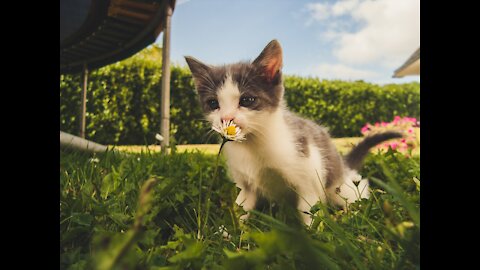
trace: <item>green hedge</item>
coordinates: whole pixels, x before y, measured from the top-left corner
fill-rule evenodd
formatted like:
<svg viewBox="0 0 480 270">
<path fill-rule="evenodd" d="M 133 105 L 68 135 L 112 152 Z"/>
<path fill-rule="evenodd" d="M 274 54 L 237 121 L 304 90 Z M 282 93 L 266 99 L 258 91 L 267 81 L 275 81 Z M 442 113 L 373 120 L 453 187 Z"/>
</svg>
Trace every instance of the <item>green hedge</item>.
<svg viewBox="0 0 480 270">
<path fill-rule="evenodd" d="M 89 75 L 88 90 L 87 94 L 86 137 L 94 141 L 105 144 L 150 144 L 155 143 L 154 135 L 160 131 L 161 66 L 158 62 L 148 61 L 141 61 L 135 59 L 127 62 L 120 62 L 94 71 Z M 197 102 L 197 98 L 191 78 L 190 72 L 184 68 L 173 67 L 171 73 L 171 127 L 172 143 L 215 143 L 214 137 L 207 141 L 206 132 L 209 128 L 203 117 L 201 110 Z M 61 75 L 60 82 L 60 130 L 74 134 L 79 134 L 79 110 L 81 102 L 81 88 L 79 75 Z"/>
<path fill-rule="evenodd" d="M 152 144 L 156 142 L 153 136 L 160 131 L 160 99 L 161 63 L 144 57 L 135 57 L 110 65 L 91 72 L 89 76 L 87 97 L 86 138 L 104 144 Z M 326 81 L 313 78 L 285 76 L 285 97 L 291 110 L 329 127 L 333 137 L 361 136 L 360 129 L 366 122 L 391 121 L 395 115 L 415 117 L 420 118 L 420 87 L 418 83 L 381 86 L 364 82 Z M 184 144 L 213 143 L 217 142 L 217 136 L 208 136 L 209 126 L 204 119 L 196 95 L 190 73 L 187 68 L 173 66 L 172 70 L 171 87 L 171 134 L 173 143 Z M 79 134 L 79 111 L 81 99 L 80 75 L 60 75 L 60 130 L 74 134 Z"/>
<path fill-rule="evenodd" d="M 285 80 L 285 96 L 288 105 L 292 110 L 329 128 L 333 137 L 344 137 L 361 136 L 360 128 L 368 122 L 373 123 L 380 121 L 391 122 L 396 115 L 420 118 L 420 87 L 419 83 L 397 84 L 391 84 L 382 86 L 360 81 L 353 82 L 320 80 L 315 78 L 305 78 L 288 76 Z"/>
</svg>

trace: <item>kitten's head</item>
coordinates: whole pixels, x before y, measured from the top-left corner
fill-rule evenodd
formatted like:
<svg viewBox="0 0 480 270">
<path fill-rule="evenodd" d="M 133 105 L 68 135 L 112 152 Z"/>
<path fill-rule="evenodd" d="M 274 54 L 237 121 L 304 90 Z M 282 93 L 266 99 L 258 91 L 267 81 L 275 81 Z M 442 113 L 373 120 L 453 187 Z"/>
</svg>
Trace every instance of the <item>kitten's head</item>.
<svg viewBox="0 0 480 270">
<path fill-rule="evenodd" d="M 280 106 L 284 91 L 281 72 L 282 62 L 282 50 L 278 40 L 272 40 L 252 63 L 242 62 L 228 65 L 218 66 L 207 65 L 192 57 L 185 57 L 193 76 L 194 82 L 200 98 L 201 105 L 208 120 L 213 124 L 219 123 L 223 120 L 233 120 L 235 124 L 239 126 L 245 134 L 259 132 L 271 113 L 275 112 Z"/>
</svg>

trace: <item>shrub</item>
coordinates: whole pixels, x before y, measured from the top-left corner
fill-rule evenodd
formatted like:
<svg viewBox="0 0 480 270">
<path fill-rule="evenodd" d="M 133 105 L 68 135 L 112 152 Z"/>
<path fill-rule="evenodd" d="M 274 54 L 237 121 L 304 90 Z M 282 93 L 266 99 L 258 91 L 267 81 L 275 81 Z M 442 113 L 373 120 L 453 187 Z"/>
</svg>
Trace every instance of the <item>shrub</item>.
<svg viewBox="0 0 480 270">
<path fill-rule="evenodd" d="M 397 115 L 408 115 L 419 118 L 420 114 L 420 87 L 418 83 L 398 84 L 392 84 L 381 86 L 361 81 L 351 82 L 334 80 L 334 81 L 321 80 L 313 78 L 305 78 L 290 76 L 285 78 L 285 97 L 290 108 L 305 117 L 327 126 L 334 137 L 346 137 L 361 136 L 360 129 L 366 122 L 387 121 Z"/>
<path fill-rule="evenodd" d="M 155 144 L 155 134 L 160 132 L 161 64 L 154 62 L 134 60 L 127 62 L 121 62 L 92 71 L 89 77 L 87 97 L 86 132 L 86 138 L 104 144 Z M 192 143 L 213 143 L 215 138 L 207 138 L 206 134 L 210 127 L 203 120 L 203 115 L 199 106 L 190 73 L 184 68 L 173 67 L 171 73 L 171 121 L 170 126 L 172 142 L 181 144 Z M 79 134 L 79 110 L 81 102 L 81 88 L 79 75 L 60 75 L 60 129 L 66 132 L 74 134 Z"/>
</svg>

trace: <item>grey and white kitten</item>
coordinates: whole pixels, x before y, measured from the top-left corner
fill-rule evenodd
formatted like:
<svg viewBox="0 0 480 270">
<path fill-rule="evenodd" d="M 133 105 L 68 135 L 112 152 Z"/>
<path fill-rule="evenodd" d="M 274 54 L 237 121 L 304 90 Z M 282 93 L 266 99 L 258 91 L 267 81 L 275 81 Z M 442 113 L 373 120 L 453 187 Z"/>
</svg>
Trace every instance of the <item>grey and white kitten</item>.
<svg viewBox="0 0 480 270">
<path fill-rule="evenodd" d="M 260 197 L 273 201 L 289 200 L 300 212 L 304 221 L 308 224 L 311 220 L 311 216 L 307 214 L 313 205 L 319 201 L 342 207 L 360 198 L 369 198 L 368 181 L 360 176 L 357 172 L 370 148 L 383 141 L 402 136 L 397 132 L 388 132 L 368 137 L 351 150 L 344 158 L 338 153 L 326 129 L 309 120 L 300 117 L 289 111 L 283 98 L 284 90 L 281 70 L 282 66 L 282 50 L 278 41 L 273 39 L 253 62 L 241 62 L 228 65 L 216 66 L 207 65 L 192 57 L 185 57 L 192 74 L 206 118 L 213 124 L 225 120 L 233 120 L 246 136 L 246 140 L 241 142 L 229 142 L 225 144 L 224 149 L 230 174 L 236 184 L 241 190 L 235 202 L 248 211 L 254 209 Z"/>
</svg>

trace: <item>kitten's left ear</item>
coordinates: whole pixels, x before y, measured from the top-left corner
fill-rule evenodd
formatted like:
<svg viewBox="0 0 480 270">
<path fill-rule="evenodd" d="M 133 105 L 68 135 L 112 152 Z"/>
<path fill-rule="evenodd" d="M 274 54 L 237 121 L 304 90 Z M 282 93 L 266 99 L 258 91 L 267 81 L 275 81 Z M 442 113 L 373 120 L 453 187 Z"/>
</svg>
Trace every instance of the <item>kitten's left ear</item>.
<svg viewBox="0 0 480 270">
<path fill-rule="evenodd" d="M 282 50 L 280 44 L 277 40 L 272 40 L 263 50 L 259 56 L 254 60 L 252 64 L 257 66 L 265 76 L 269 82 L 273 81 L 277 74 L 279 74 L 283 64 L 282 55 Z"/>
<path fill-rule="evenodd" d="M 192 74 L 193 80 L 195 85 L 197 89 L 200 88 L 201 85 L 206 84 L 210 84 L 210 78 L 209 80 L 210 75 L 209 74 L 211 70 L 211 67 L 194 58 L 190 56 L 184 56 L 187 63 Z"/>
<path fill-rule="evenodd" d="M 193 57 L 189 56 L 184 56 L 185 59 L 193 76 L 195 77 L 199 74 L 208 73 L 210 69 L 211 68 L 207 65 L 198 60 Z"/>
</svg>

